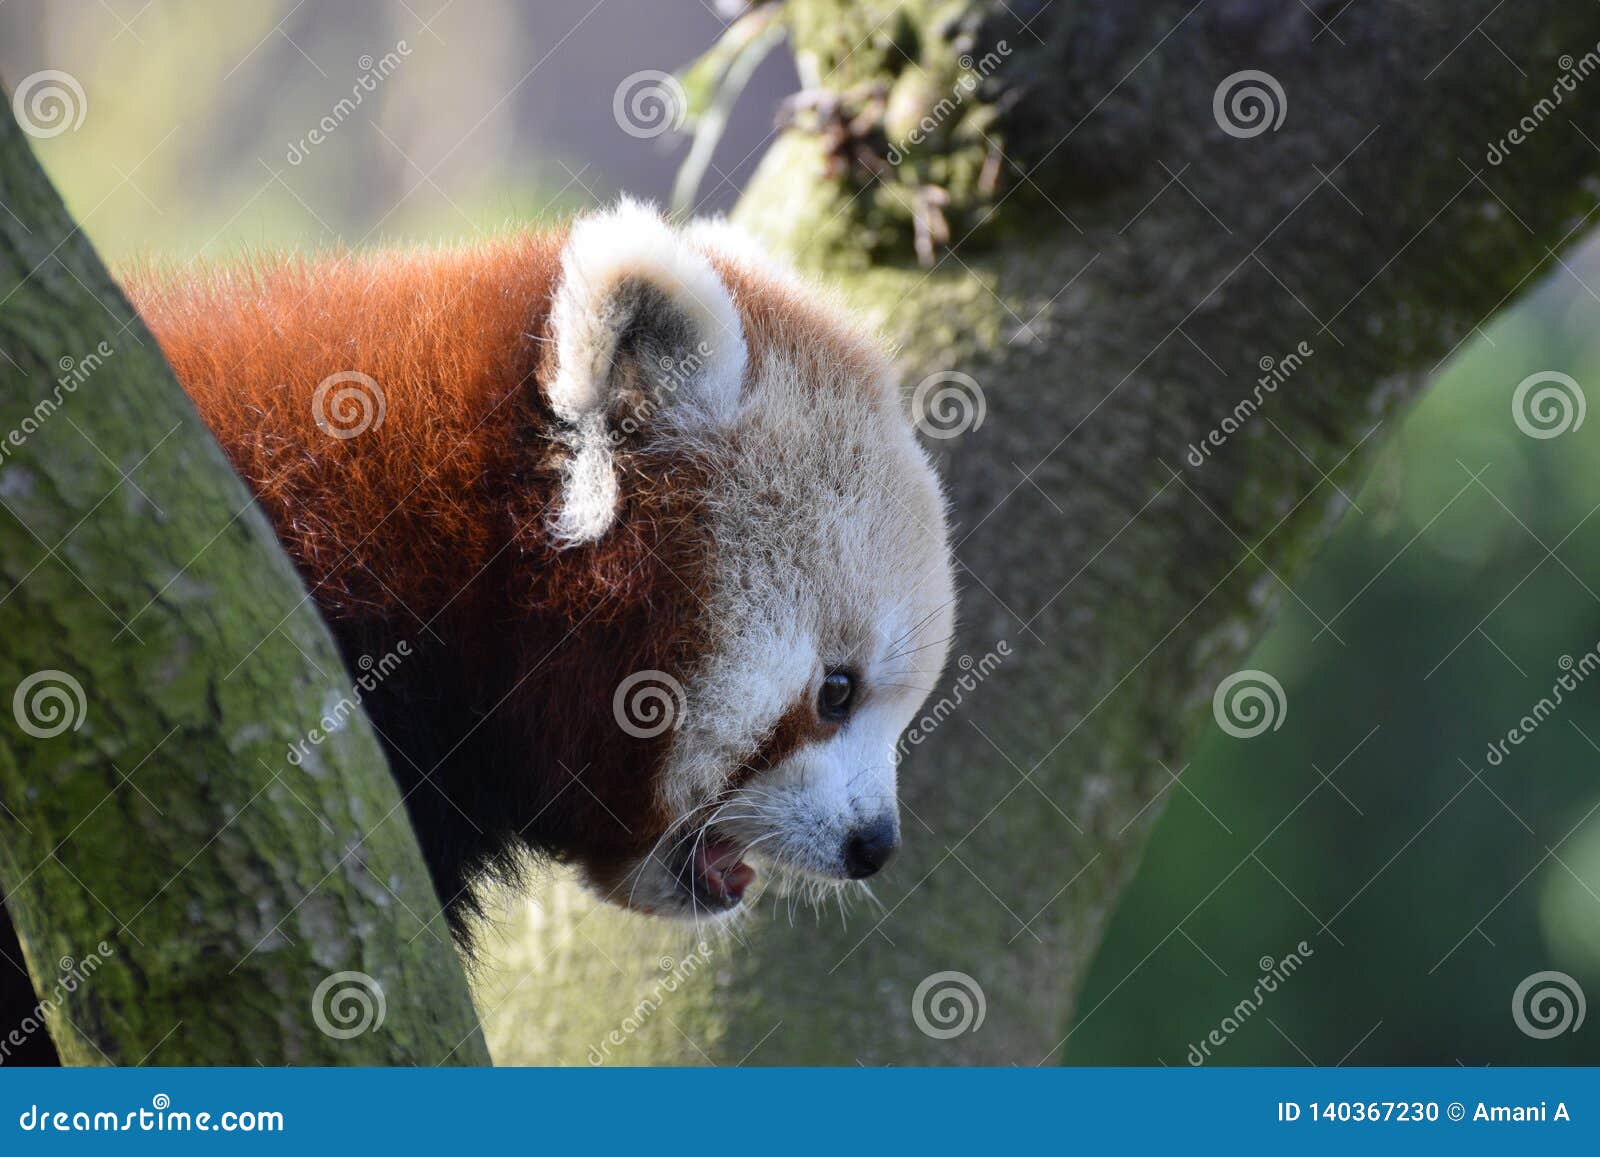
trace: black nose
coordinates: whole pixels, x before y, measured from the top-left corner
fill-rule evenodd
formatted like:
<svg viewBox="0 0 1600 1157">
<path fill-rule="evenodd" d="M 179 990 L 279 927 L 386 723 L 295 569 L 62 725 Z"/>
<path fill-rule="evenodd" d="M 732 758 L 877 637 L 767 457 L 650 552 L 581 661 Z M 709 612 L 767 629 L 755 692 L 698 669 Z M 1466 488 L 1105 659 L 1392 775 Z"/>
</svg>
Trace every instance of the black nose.
<svg viewBox="0 0 1600 1157">
<path fill-rule="evenodd" d="M 860 879 L 874 875 L 889 861 L 899 844 L 898 828 L 893 820 L 885 818 L 873 821 L 853 831 L 845 840 L 843 854 L 846 871 L 851 879 Z"/>
</svg>

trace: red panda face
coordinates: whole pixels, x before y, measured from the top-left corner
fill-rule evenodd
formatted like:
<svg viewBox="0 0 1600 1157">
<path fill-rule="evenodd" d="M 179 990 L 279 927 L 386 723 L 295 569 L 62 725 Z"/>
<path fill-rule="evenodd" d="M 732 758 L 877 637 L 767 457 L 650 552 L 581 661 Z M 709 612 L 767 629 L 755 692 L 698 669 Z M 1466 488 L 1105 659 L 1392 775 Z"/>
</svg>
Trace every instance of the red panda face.
<svg viewBox="0 0 1600 1157">
<path fill-rule="evenodd" d="M 674 233 L 654 214 L 626 203 L 611 214 L 578 223 L 567 244 L 549 323 L 553 361 L 546 395 L 561 424 L 559 486 L 547 531 L 565 552 L 604 551 L 613 539 L 659 534 L 655 510 L 631 499 L 663 462 L 692 462 L 693 494 L 674 497 L 679 509 L 692 508 L 699 546 L 677 581 L 693 594 L 692 625 L 664 668 L 626 672 L 610 704 L 617 728 L 636 736 L 646 799 L 608 801 L 634 838 L 571 851 L 591 885 L 606 899 L 645 913 L 696 918 L 737 910 L 765 876 L 840 883 L 873 875 L 899 844 L 895 744 L 939 676 L 953 628 L 953 582 L 942 495 L 876 348 L 723 228 Z"/>
</svg>

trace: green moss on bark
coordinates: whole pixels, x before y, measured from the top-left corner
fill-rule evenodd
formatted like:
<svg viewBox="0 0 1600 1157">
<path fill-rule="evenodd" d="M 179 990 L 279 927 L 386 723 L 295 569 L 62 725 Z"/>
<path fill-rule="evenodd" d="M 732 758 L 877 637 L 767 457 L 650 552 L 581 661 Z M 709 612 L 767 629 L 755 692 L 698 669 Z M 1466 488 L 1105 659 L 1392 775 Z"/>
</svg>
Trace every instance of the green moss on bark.
<svg viewBox="0 0 1600 1157">
<path fill-rule="evenodd" d="M 0 880 L 58 1048 L 68 1063 L 251 1064 L 486 1063 L 465 982 L 394 783 L 360 712 L 297 767 L 287 753 L 351 688 L 331 640 L 267 524 L 33 159 L 22 133 L 7 114 L 0 127 L 0 419 Z M 319 984 L 343 971 L 370 978 L 335 982 L 314 1010 Z M 370 1002 L 367 1032 L 340 1035 L 361 1020 L 358 1000 Z"/>
</svg>

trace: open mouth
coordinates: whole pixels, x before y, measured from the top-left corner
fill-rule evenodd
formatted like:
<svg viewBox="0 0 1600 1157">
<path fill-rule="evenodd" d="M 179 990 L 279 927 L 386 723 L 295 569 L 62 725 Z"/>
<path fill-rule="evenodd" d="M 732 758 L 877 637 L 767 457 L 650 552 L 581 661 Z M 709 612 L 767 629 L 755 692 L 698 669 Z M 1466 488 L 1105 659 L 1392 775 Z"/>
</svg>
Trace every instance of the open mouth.
<svg viewBox="0 0 1600 1157">
<path fill-rule="evenodd" d="M 742 846 L 708 831 L 694 842 L 693 850 L 677 874 L 677 882 L 696 902 L 713 911 L 723 911 L 737 906 L 756 877 L 756 871 L 744 861 Z"/>
</svg>

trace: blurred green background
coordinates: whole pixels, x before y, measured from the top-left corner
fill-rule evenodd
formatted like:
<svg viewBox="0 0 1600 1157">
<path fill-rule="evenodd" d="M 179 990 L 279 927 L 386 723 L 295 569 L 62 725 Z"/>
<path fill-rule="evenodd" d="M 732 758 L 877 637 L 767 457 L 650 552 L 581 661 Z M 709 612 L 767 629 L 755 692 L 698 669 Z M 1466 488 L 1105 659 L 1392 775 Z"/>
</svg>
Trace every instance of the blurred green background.
<svg viewBox="0 0 1600 1157">
<path fill-rule="evenodd" d="M 1123 900 L 1084 994 L 1067 1056 L 1073 1064 L 1178 1064 L 1254 987 L 1260 957 L 1280 959 L 1304 939 L 1314 953 L 1213 1056 L 1222 1064 L 1600 1063 L 1600 1024 L 1541 1040 L 1522 1034 L 1511 1015 L 1512 995 L 1523 978 L 1546 969 L 1569 973 L 1593 999 L 1600 989 L 1600 675 L 1597 671 L 1495 767 L 1486 750 L 1546 697 L 1571 660 L 1600 646 L 1600 416 L 1547 441 L 1523 435 L 1512 418 L 1516 386 L 1535 371 L 1565 371 L 1592 395 L 1600 377 L 1600 255 L 1591 243 L 1465 344 L 1418 404 L 1386 430 L 1339 529 L 1294 590 L 1334 634 L 1287 594 L 1277 624 L 1250 663 L 1279 677 L 1288 702 L 1281 730 L 1242 740 L 1212 729 L 1169 799 L 1135 884 Z"/>
<path fill-rule="evenodd" d="M 1600 1023 L 1542 1041 L 1517 1030 L 1510 1001 L 1523 977 L 1556 968 L 1600 999 L 1600 678 L 1585 684 L 1498 767 L 1484 751 L 1551 690 L 1563 655 L 1576 658 L 1600 642 L 1600 416 L 1550 441 L 1525 437 L 1512 420 L 1512 392 L 1531 372 L 1564 370 L 1586 388 L 1600 380 L 1600 250 L 1588 246 L 1460 349 L 1420 404 L 1382 429 L 1340 531 L 1282 604 L 1279 624 L 1250 663 L 1281 680 L 1289 706 L 1281 729 L 1247 741 L 1213 731 L 1164 799 L 1168 807 L 1100 955 L 1067 1047 L 1069 1064 L 1177 1064 L 1253 990 L 1264 957 L 1276 962 L 1306 941 L 1306 963 L 1233 1032 L 1209 1064 L 1600 1063 Z M 223 254 L 253 247 L 441 241 L 571 212 L 624 190 L 664 200 L 688 143 L 675 136 L 640 141 L 618 130 L 610 104 L 619 81 L 639 69 L 678 70 L 705 49 L 723 26 L 714 7 L 691 0 L 610 0 L 601 19 L 586 0 L 321 4 L 12 0 L 0 7 L 0 75 L 11 84 L 40 68 L 66 69 L 83 82 L 90 108 L 81 130 L 37 143 L 38 153 L 84 228 L 108 260 Z M 762 151 L 778 100 L 798 85 L 782 51 L 763 65 L 736 111 L 700 192 L 702 209 L 726 209 Z M 403 40 L 411 51 L 329 138 L 293 164 L 289 152 L 366 70 Z"/>
</svg>

